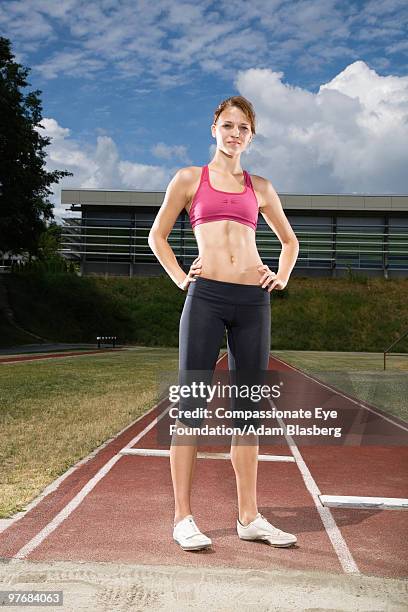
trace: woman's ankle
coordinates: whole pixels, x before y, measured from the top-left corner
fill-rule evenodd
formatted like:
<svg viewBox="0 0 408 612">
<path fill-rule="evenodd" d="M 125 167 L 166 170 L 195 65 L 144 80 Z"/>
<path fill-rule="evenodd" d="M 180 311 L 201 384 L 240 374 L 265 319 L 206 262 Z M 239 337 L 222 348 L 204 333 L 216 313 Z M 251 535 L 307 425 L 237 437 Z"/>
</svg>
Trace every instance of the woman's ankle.
<svg viewBox="0 0 408 612">
<path fill-rule="evenodd" d="M 191 510 L 183 513 L 181 513 L 175 514 L 173 524 L 174 522 L 174 526 L 176 526 L 176 524 L 182 520 L 187 516 L 192 514 Z"/>
<path fill-rule="evenodd" d="M 244 526 L 246 526 L 254 520 L 257 515 L 258 511 L 254 512 L 244 512 L 241 514 L 239 514 L 238 521 Z"/>
</svg>

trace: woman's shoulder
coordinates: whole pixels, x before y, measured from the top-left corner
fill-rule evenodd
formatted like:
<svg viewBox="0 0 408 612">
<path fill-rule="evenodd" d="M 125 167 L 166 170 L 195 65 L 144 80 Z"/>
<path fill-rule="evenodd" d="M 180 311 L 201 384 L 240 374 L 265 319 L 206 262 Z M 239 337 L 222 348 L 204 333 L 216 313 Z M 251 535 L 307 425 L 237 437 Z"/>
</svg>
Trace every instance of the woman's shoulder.
<svg viewBox="0 0 408 612">
<path fill-rule="evenodd" d="M 263 177 L 259 175 L 253 174 L 248 172 L 249 175 L 253 184 L 254 188 L 260 191 L 265 187 L 268 181 L 268 180 Z"/>
<path fill-rule="evenodd" d="M 179 169 L 176 173 L 177 180 L 183 187 L 186 198 L 189 203 L 191 201 L 200 183 L 202 168 L 201 166 L 188 166 Z"/>
<path fill-rule="evenodd" d="M 179 169 L 176 173 L 180 178 L 180 179 L 185 181 L 188 182 L 193 181 L 198 177 L 196 176 L 200 176 L 202 168 L 201 166 L 186 166 L 188 167 L 183 167 Z"/>
<path fill-rule="evenodd" d="M 259 203 L 259 209 L 263 208 L 264 202 L 269 200 L 270 193 L 274 191 L 272 183 L 267 179 L 259 175 L 250 174 L 252 184 L 255 192 L 256 192 Z"/>
<path fill-rule="evenodd" d="M 259 175 L 254 174 L 250 174 L 250 176 L 251 180 L 254 190 L 260 194 L 262 194 L 266 191 L 269 181 L 265 178 Z"/>
</svg>

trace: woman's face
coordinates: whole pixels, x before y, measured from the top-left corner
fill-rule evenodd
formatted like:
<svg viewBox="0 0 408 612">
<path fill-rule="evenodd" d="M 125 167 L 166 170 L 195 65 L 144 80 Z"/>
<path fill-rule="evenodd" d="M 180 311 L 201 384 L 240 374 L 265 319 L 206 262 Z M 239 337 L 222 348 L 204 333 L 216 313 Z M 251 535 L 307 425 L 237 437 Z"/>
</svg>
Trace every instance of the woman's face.
<svg viewBox="0 0 408 612">
<path fill-rule="evenodd" d="M 218 117 L 216 124 L 211 126 L 212 134 L 217 139 L 217 147 L 227 154 L 233 156 L 242 153 L 252 139 L 251 125 L 249 120 L 240 108 L 236 107 L 228 107 L 222 111 Z"/>
</svg>

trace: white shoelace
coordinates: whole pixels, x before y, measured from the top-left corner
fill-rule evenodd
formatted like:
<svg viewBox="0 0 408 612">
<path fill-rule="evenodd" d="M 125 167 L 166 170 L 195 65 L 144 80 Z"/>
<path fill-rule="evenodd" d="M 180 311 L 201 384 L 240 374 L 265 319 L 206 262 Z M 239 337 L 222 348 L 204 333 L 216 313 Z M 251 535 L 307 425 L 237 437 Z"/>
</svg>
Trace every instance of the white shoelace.
<svg viewBox="0 0 408 612">
<path fill-rule="evenodd" d="M 283 534 L 284 532 L 280 529 L 274 526 L 261 514 L 260 513 L 260 517 L 267 523 L 268 529 L 269 527 L 273 530 L 272 531 L 278 534 Z"/>
<path fill-rule="evenodd" d="M 192 530 L 193 528 L 194 533 L 190 534 L 193 535 L 197 535 L 201 534 L 200 530 L 199 530 L 194 521 L 192 518 L 189 518 L 189 522 L 191 525 Z M 189 536 L 187 537 L 192 537 L 190 536 Z"/>
</svg>

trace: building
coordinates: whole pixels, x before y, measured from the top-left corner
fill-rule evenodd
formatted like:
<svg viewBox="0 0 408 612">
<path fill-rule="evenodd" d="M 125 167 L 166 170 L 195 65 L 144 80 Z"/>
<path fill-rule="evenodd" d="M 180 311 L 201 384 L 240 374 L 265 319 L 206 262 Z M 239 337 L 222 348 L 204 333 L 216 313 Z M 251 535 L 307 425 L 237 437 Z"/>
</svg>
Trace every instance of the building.
<svg viewBox="0 0 408 612">
<path fill-rule="evenodd" d="M 367 275 L 391 277 L 408 277 L 408 195 L 302 194 L 279 193 L 283 208 L 299 240 L 300 246 L 299 258 L 291 276 L 334 276 L 346 274 L 351 270 Z M 154 276 L 165 273 L 147 243 L 149 231 L 166 193 L 161 191 L 77 189 L 61 189 L 61 202 L 82 215 L 77 218 L 64 218 L 61 254 L 80 263 L 81 274 L 86 275 Z M 182 211 L 168 239 L 182 268 L 187 272 L 198 251 L 187 213 Z M 276 271 L 281 246 L 279 240 L 259 214 L 256 242 L 262 261 Z"/>
</svg>

